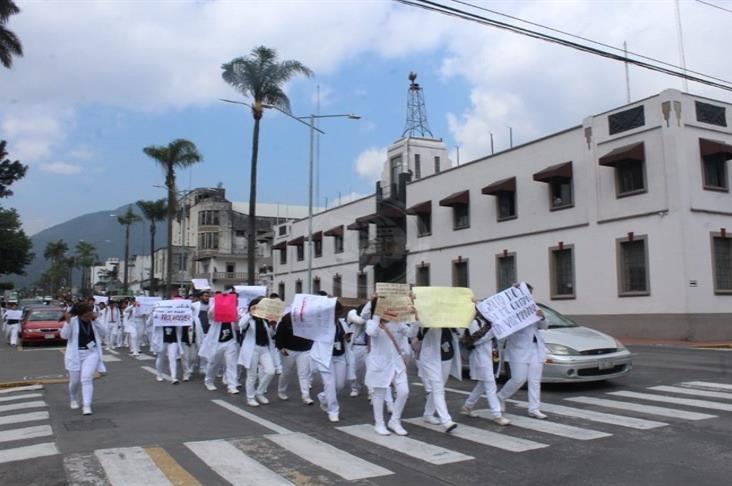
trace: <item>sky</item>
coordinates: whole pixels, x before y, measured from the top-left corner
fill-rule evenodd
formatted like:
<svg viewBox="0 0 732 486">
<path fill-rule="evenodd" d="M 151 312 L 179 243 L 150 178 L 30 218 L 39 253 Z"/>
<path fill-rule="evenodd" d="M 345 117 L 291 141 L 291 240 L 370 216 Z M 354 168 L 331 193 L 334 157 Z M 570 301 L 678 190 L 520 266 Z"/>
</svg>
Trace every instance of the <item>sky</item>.
<svg viewBox="0 0 732 486">
<path fill-rule="evenodd" d="M 383 0 L 266 0 L 107 0 L 18 0 L 21 13 L 12 17 L 7 26 L 21 38 L 24 54 L 9 70 L 0 68 L 0 139 L 7 140 L 11 160 L 20 160 L 31 168 L 25 178 L 14 186 L 15 195 L 2 203 L 17 208 L 29 235 L 85 213 L 115 208 L 127 203 L 164 197 L 162 170 L 141 151 L 147 145 L 164 145 L 180 137 L 195 142 L 205 161 L 178 174 L 178 188 L 224 185 L 229 200 L 248 201 L 252 119 L 246 107 L 223 103 L 218 98 L 248 100 L 221 79 L 221 65 L 261 44 L 276 49 L 281 59 L 297 59 L 315 71 L 314 78 L 294 78 L 286 87 L 295 116 L 317 113 L 326 114 L 355 113 L 362 119 L 324 119 L 319 126 L 327 133 L 319 138 L 318 206 L 373 192 L 388 146 L 401 137 L 404 130 L 409 71 L 416 71 L 424 92 L 431 132 L 448 144 L 453 162 L 465 162 L 488 154 L 493 132 L 496 152 L 509 146 L 509 126 L 516 145 L 581 123 L 583 118 L 626 103 L 624 64 L 499 30 Z M 619 47 L 626 41 L 629 50 L 679 65 L 680 54 L 673 0 L 615 1 L 472 1 L 484 7 Z M 282 115 L 266 112 L 261 128 L 258 200 L 271 203 L 307 205 L 308 128 Z M 689 69 L 732 80 L 727 48 L 732 44 L 732 14 L 692 0 L 680 1 L 685 58 Z M 630 67 L 631 97 L 635 101 L 669 88 L 682 89 L 681 79 Z M 690 82 L 691 92 L 730 102 L 731 93 Z"/>
</svg>

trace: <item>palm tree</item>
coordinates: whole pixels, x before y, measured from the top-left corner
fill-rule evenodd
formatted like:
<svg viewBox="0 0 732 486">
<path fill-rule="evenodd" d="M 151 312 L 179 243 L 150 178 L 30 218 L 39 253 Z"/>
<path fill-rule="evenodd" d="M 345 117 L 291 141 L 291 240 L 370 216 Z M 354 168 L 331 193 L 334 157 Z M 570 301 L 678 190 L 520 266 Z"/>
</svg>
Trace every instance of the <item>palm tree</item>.
<svg viewBox="0 0 732 486">
<path fill-rule="evenodd" d="M 166 146 L 148 146 L 143 149 L 144 153 L 158 162 L 165 172 L 166 176 L 165 184 L 168 191 L 167 212 L 167 245 L 166 272 L 167 278 L 165 296 L 169 295 L 172 288 L 172 258 L 173 254 L 172 237 L 172 224 L 176 211 L 176 186 L 175 169 L 180 168 L 185 168 L 201 161 L 203 157 L 193 142 L 183 139 L 178 139 L 171 142 Z"/>
<path fill-rule="evenodd" d="M 145 218 L 150 221 L 150 256 L 151 260 L 150 275 L 150 291 L 151 295 L 155 295 L 156 289 L 154 274 L 155 270 L 155 261 L 154 257 L 155 245 L 156 226 L 157 222 L 165 220 L 167 210 L 166 199 L 160 199 L 155 201 L 138 201 L 137 204 Z"/>
<path fill-rule="evenodd" d="M 96 252 L 96 248 L 93 244 L 83 241 L 79 241 L 76 245 L 74 259 L 75 265 L 79 267 L 82 271 L 81 282 L 81 294 L 86 296 L 87 282 L 90 282 L 90 271 L 99 258 Z"/>
<path fill-rule="evenodd" d="M 252 142 L 248 227 L 248 285 L 255 285 L 255 247 L 256 237 L 255 224 L 256 212 L 257 166 L 259 142 L 260 123 L 265 105 L 272 105 L 290 114 L 290 101 L 283 89 L 283 85 L 290 79 L 299 73 L 308 77 L 312 76 L 312 71 L 298 61 L 292 60 L 278 61 L 276 50 L 261 46 L 253 49 L 247 57 L 238 57 L 229 62 L 222 65 L 223 72 L 222 76 L 224 80 L 235 88 L 245 96 L 250 96 L 253 100 L 251 107 L 254 122 Z"/>
<path fill-rule="evenodd" d="M 142 218 L 133 212 L 131 205 L 127 209 L 126 213 L 121 216 L 118 216 L 117 220 L 119 224 L 125 226 L 125 258 L 123 288 L 123 293 L 128 293 L 128 277 L 129 255 L 129 234 L 131 225 L 142 220 Z"/>
<path fill-rule="evenodd" d="M 60 240 L 48 242 L 44 251 L 44 258 L 51 261 L 51 267 L 47 272 L 48 278 L 50 285 L 50 290 L 51 294 L 55 294 L 56 287 L 60 282 L 62 275 L 62 269 L 64 269 L 68 263 L 67 258 L 68 246 L 64 240 L 60 238 Z"/>
<path fill-rule="evenodd" d="M 12 67 L 12 56 L 22 56 L 22 46 L 17 36 L 11 31 L 6 29 L 5 25 L 11 15 L 19 13 L 20 9 L 15 4 L 12 0 L 0 0 L 0 62 L 7 68 Z"/>
</svg>

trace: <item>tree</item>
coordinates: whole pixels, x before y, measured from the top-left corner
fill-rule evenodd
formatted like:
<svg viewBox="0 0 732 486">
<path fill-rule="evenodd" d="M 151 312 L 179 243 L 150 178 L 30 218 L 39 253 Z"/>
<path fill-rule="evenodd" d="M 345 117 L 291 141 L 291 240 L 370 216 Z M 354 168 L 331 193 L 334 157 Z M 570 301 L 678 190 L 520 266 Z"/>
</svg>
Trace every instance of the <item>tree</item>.
<svg viewBox="0 0 732 486">
<path fill-rule="evenodd" d="M 125 226 L 125 252 L 123 286 L 123 291 L 126 295 L 128 291 L 128 278 L 129 274 L 128 270 L 129 262 L 129 234 L 131 225 L 142 220 L 142 218 L 133 212 L 131 204 L 125 213 L 117 218 L 119 224 Z"/>
<path fill-rule="evenodd" d="M 48 242 L 44 251 L 44 258 L 51 261 L 51 266 L 44 275 L 44 279 L 50 288 L 50 293 L 53 295 L 62 284 L 62 280 L 68 278 L 68 244 L 62 239 Z"/>
<path fill-rule="evenodd" d="M 308 77 L 312 76 L 312 71 L 298 61 L 292 60 L 278 61 L 276 50 L 261 46 L 253 49 L 247 57 L 238 57 L 229 62 L 222 65 L 223 72 L 221 77 L 245 96 L 250 96 L 253 100 L 251 107 L 254 123 L 252 141 L 248 226 L 248 246 L 247 250 L 248 268 L 248 285 L 255 285 L 256 204 L 257 178 L 257 169 L 259 142 L 260 122 L 263 115 L 264 105 L 272 105 L 290 114 L 290 101 L 283 89 L 283 85 L 298 73 Z"/>
<path fill-rule="evenodd" d="M 156 224 L 165 219 L 167 211 L 166 199 L 160 199 L 155 201 L 138 201 L 137 204 L 146 219 L 150 221 L 150 256 L 151 260 L 150 275 L 150 292 L 153 296 L 157 290 L 155 283 L 154 273 L 155 271 L 155 261 L 154 256 L 155 246 Z"/>
<path fill-rule="evenodd" d="M 7 68 L 12 67 L 12 56 L 23 56 L 22 46 L 17 36 L 11 31 L 6 29 L 5 26 L 10 16 L 21 12 L 12 0 L 0 0 L 0 62 Z"/>
<path fill-rule="evenodd" d="M 185 139 L 177 139 L 164 146 L 147 146 L 142 151 L 157 162 L 164 169 L 166 176 L 165 184 L 168 192 L 167 211 L 167 232 L 166 285 L 165 295 L 169 296 L 172 288 L 172 262 L 173 258 L 172 233 L 172 223 L 175 216 L 177 205 L 176 192 L 176 179 L 175 172 L 177 168 L 185 168 L 201 161 L 203 157 L 199 152 L 195 144 Z"/>
<path fill-rule="evenodd" d="M 9 188 L 13 183 L 25 176 L 28 168 L 16 160 L 12 162 L 6 158 L 8 154 L 6 150 L 6 141 L 2 140 L 0 143 L 0 198 L 12 196 L 13 192 Z"/>
<path fill-rule="evenodd" d="M 83 241 L 79 241 L 75 247 L 74 261 L 76 266 L 80 268 L 82 272 L 81 279 L 81 294 L 86 296 L 87 283 L 91 284 L 90 274 L 91 268 L 99 258 L 96 252 L 96 248 L 93 244 Z"/>
<path fill-rule="evenodd" d="M 20 219 L 15 209 L 8 209 L 0 208 L 0 274 L 14 274 L 23 275 L 25 266 L 31 262 L 34 256 L 32 252 L 32 242 L 23 231 L 21 227 Z"/>
</svg>

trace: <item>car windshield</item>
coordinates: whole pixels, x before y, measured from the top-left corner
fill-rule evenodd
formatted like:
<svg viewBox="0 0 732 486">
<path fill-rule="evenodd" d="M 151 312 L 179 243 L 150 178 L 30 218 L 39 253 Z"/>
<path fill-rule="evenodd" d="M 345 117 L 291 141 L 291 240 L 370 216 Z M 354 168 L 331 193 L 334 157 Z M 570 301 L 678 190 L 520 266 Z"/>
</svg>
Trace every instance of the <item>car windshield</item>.
<svg viewBox="0 0 732 486">
<path fill-rule="evenodd" d="M 31 312 L 28 321 L 57 321 L 62 318 L 63 314 L 62 310 L 40 310 Z"/>
<path fill-rule="evenodd" d="M 549 329 L 562 328 L 578 327 L 578 324 L 573 321 L 567 317 L 552 309 L 548 307 L 543 305 L 538 306 L 543 310 Z"/>
</svg>

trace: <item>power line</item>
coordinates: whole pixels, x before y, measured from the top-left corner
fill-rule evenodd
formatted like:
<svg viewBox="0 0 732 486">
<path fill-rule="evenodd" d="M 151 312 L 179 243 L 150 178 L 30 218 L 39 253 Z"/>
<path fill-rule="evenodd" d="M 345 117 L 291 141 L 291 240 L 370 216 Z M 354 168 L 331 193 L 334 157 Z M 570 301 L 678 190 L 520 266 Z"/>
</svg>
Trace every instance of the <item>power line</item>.
<svg viewBox="0 0 732 486">
<path fill-rule="evenodd" d="M 679 71 L 630 58 L 582 44 L 499 21 L 427 0 L 393 0 L 405 5 L 439 13 L 484 25 L 498 28 L 548 42 L 554 43 L 592 54 L 622 62 L 627 62 L 636 66 L 673 76 L 684 78 L 702 84 L 728 91 L 732 91 L 732 82 L 725 80 L 701 74 L 704 78 L 689 75 Z M 711 79 L 717 79 L 718 83 Z"/>
<path fill-rule="evenodd" d="M 696 2 L 724 11 L 732 14 L 732 10 L 728 9 L 712 3 L 701 0 L 695 0 Z"/>
</svg>

